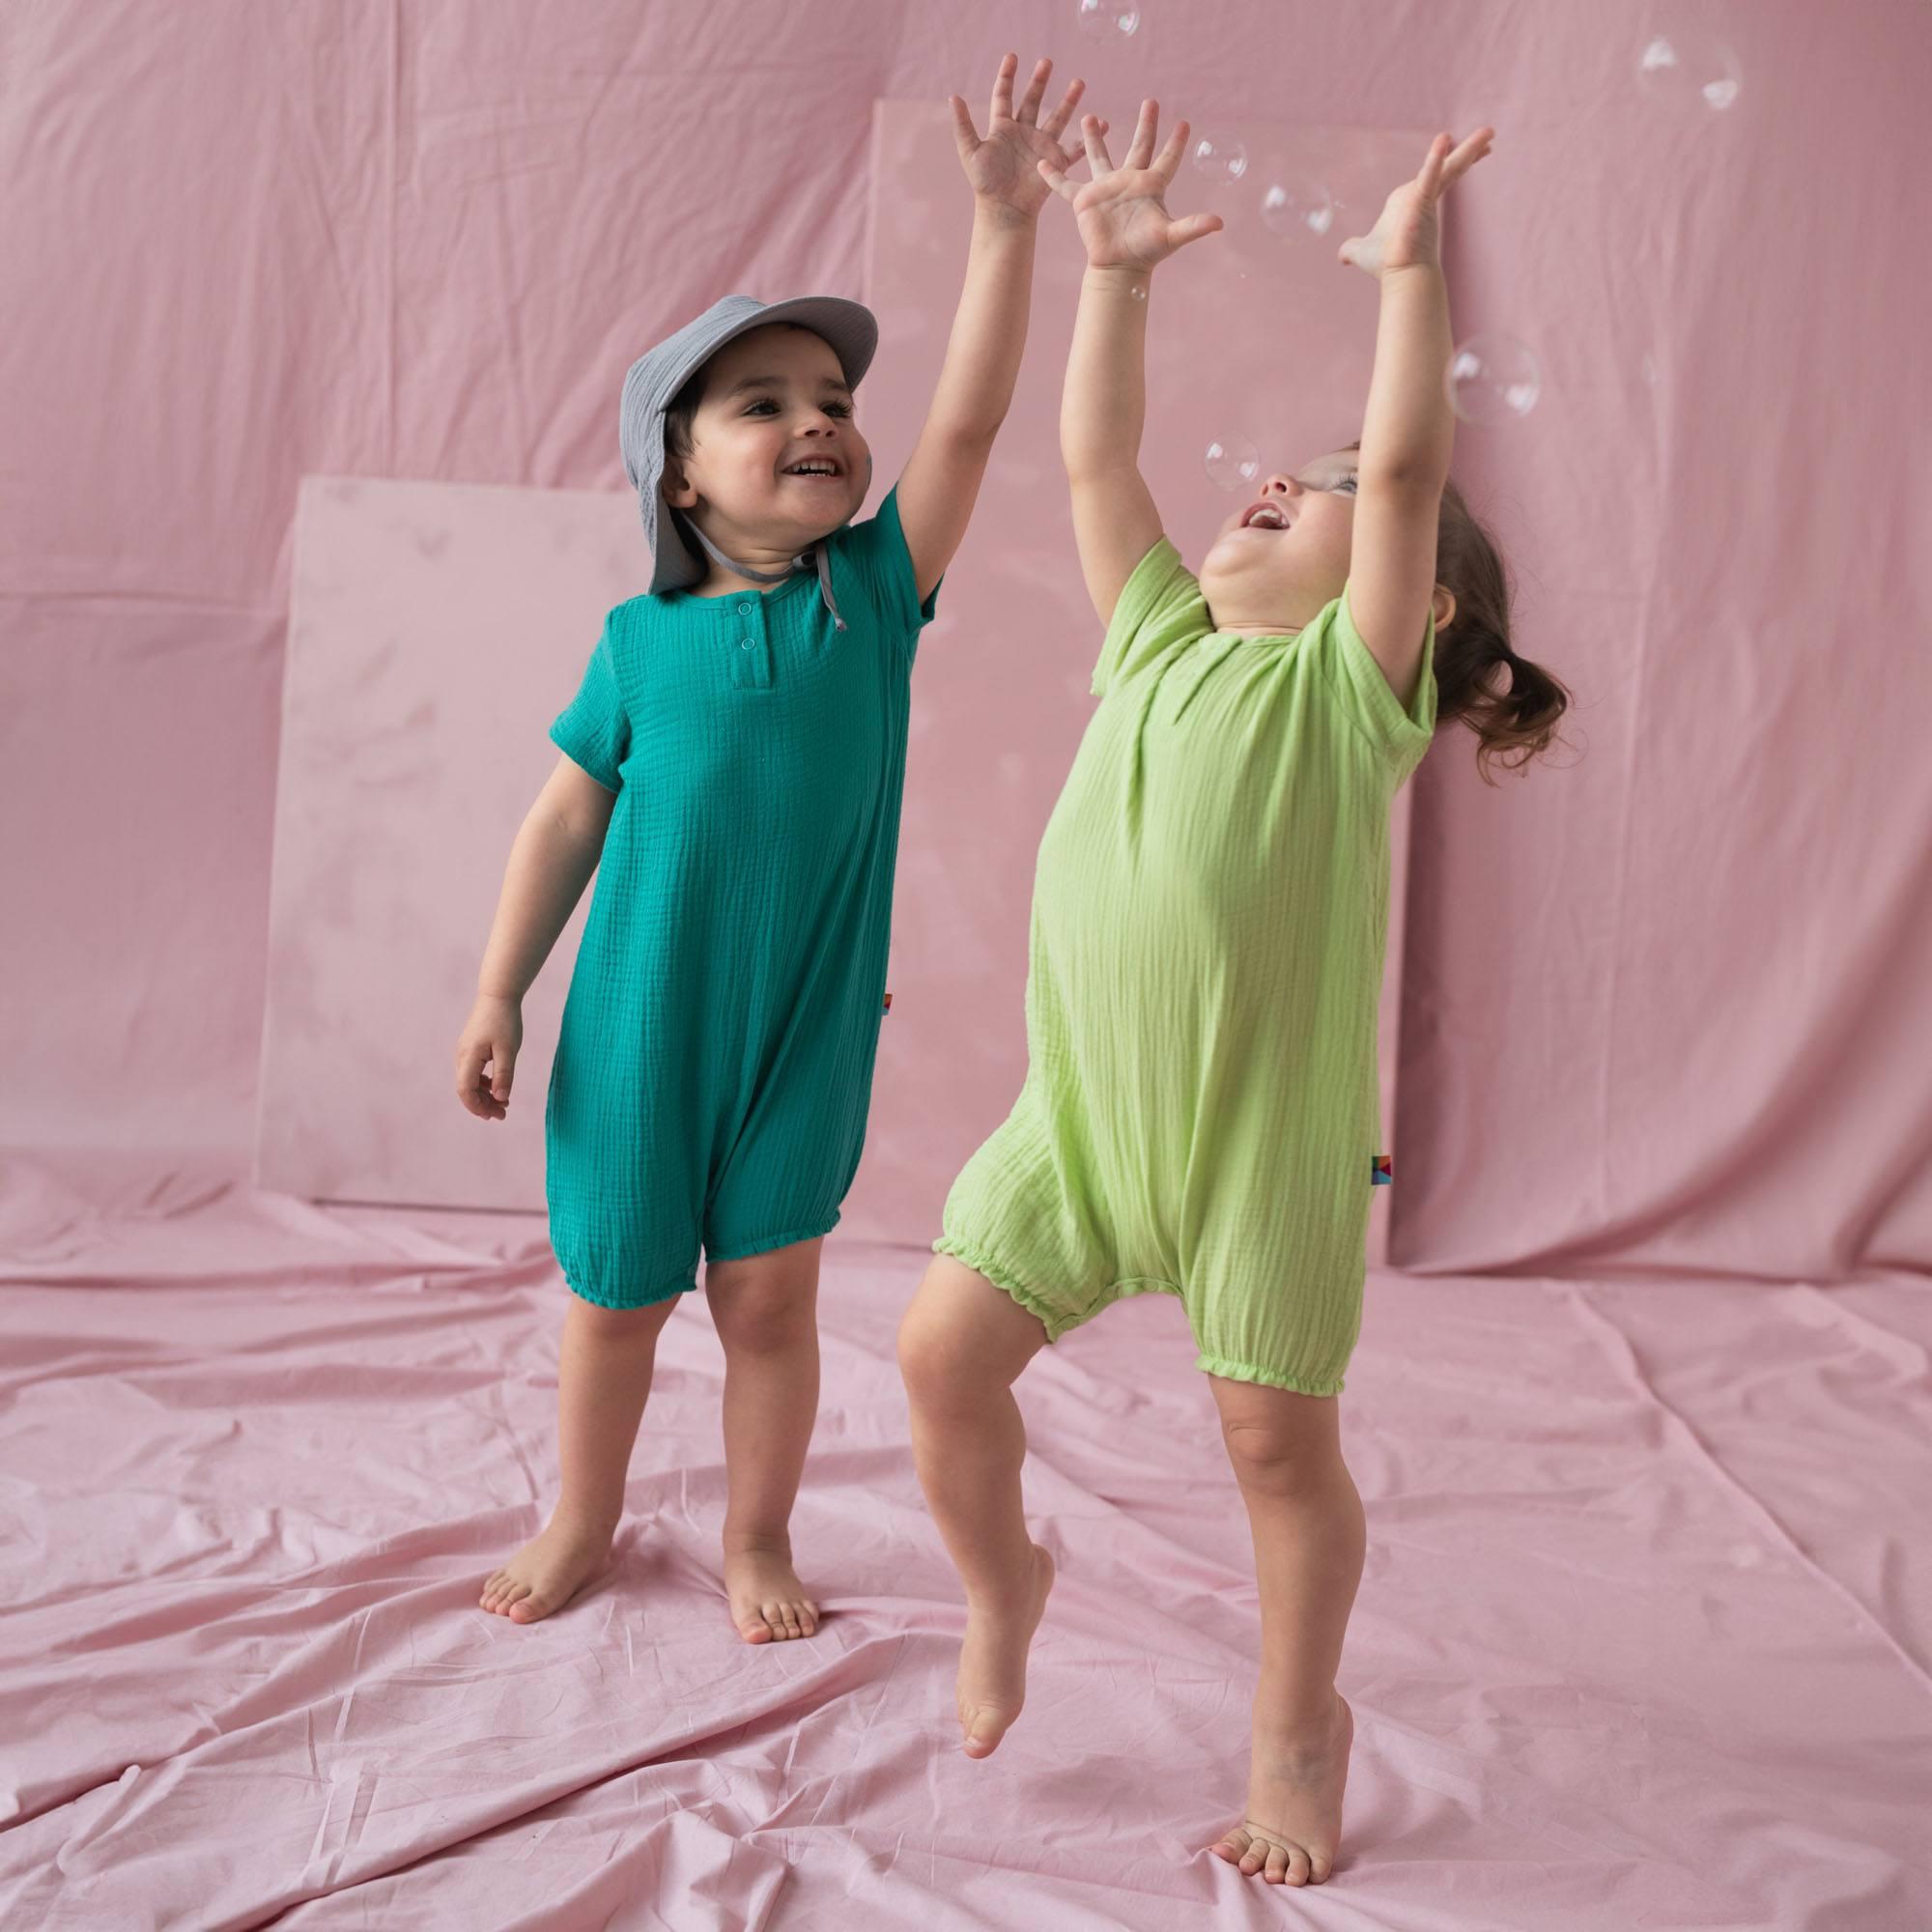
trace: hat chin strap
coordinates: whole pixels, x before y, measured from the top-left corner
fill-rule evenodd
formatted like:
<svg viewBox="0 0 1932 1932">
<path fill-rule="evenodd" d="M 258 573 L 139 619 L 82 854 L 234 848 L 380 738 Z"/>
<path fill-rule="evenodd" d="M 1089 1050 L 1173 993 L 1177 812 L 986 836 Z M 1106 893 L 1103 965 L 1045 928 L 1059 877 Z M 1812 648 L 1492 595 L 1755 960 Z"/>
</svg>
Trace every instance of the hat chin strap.
<svg viewBox="0 0 1932 1932">
<path fill-rule="evenodd" d="M 825 542 L 821 539 L 794 556 L 788 566 L 775 571 L 762 570 L 731 558 L 716 546 L 693 519 L 686 517 L 685 524 L 716 564 L 753 582 L 774 583 L 787 580 L 793 570 L 813 568 L 814 559 L 822 599 L 839 633 L 848 628 L 838 610 L 831 585 Z M 867 474 L 869 479 L 872 459 L 867 454 Z"/>
</svg>

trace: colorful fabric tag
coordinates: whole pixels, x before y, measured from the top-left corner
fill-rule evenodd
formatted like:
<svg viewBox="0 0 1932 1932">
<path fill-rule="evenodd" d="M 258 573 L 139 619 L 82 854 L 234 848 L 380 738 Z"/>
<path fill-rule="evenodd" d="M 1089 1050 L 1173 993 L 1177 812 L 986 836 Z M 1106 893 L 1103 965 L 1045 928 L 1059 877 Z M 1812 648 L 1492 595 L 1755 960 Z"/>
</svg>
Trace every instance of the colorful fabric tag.
<svg viewBox="0 0 1932 1932">
<path fill-rule="evenodd" d="M 1392 1156 L 1385 1154 L 1378 1154 L 1372 1157 L 1372 1185 L 1392 1185 Z"/>
<path fill-rule="evenodd" d="M 889 991 L 884 994 L 884 1004 L 882 1011 L 889 1013 L 892 1006 L 892 995 Z"/>
</svg>

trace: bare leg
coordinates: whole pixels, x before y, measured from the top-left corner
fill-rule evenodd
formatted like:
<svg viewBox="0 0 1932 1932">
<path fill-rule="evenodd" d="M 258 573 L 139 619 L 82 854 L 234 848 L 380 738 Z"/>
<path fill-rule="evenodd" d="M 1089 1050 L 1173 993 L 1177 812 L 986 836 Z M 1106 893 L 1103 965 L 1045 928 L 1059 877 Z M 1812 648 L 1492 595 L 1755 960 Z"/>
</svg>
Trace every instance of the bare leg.
<svg viewBox="0 0 1932 1932">
<path fill-rule="evenodd" d="M 1026 1433 L 1010 1385 L 1046 1338 L 1042 1323 L 988 1280 L 951 1256 L 935 1256 L 900 1326 L 899 1360 L 908 1391 L 915 1460 L 927 1503 L 961 1577 L 968 1603 L 968 1625 L 958 1672 L 958 1712 L 965 1750 L 975 1758 L 990 1754 L 1022 1708 L 1028 1650 L 1054 1577 L 1050 1555 L 1027 1537 L 1020 1482 Z"/>
<path fill-rule="evenodd" d="M 1327 1879 L 1339 1848 L 1344 1789 L 1352 1736 L 1352 1713 L 1335 1689 L 1335 1678 L 1365 1555 L 1363 1505 L 1339 1450 L 1339 1399 L 1311 1397 L 1264 1385 L 1210 1377 L 1230 1457 L 1249 1514 L 1261 1601 L 1263 1662 L 1254 1709 L 1247 1815 L 1212 1848 L 1245 1874 L 1294 1886 Z"/>
<path fill-rule="evenodd" d="M 789 1523 L 817 1410 L 819 1380 L 816 1295 L 823 1236 L 744 1259 L 707 1263 L 704 1287 L 726 1358 L 724 1423 L 728 1496 L 724 1540 L 724 1572 L 732 1621 L 748 1643 L 812 1635 L 818 1612 L 793 1569 Z"/>
<path fill-rule="evenodd" d="M 651 1384 L 657 1337 L 681 1296 L 628 1311 L 604 1308 L 572 1293 L 568 1298 L 559 1360 L 559 1451 L 563 1488 L 549 1525 L 486 1580 L 479 1606 L 522 1624 L 537 1621 L 561 1607 L 603 1565 L 621 1516 L 628 1466 Z"/>
</svg>

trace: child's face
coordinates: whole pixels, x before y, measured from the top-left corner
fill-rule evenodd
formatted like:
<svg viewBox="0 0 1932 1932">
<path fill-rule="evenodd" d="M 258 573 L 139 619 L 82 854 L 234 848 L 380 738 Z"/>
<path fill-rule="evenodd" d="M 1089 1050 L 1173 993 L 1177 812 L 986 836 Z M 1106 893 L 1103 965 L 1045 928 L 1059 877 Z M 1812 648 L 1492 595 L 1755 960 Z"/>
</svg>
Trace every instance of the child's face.
<svg viewBox="0 0 1932 1932">
<path fill-rule="evenodd" d="M 835 353 L 823 338 L 809 330 L 767 324 L 726 343 L 710 361 L 703 399 L 693 419 L 693 456 L 668 459 L 663 489 L 666 500 L 694 516 L 711 541 L 728 554 L 752 558 L 773 552 L 790 555 L 838 527 L 861 506 L 869 482 L 869 448 L 855 424 L 853 399 Z M 829 462 L 837 468 L 830 477 L 787 473 L 807 459 Z"/>
<path fill-rule="evenodd" d="M 1355 451 L 1336 450 L 1292 473 L 1274 473 L 1223 525 L 1197 576 L 1217 629 L 1264 636 L 1301 628 L 1343 590 L 1349 574 L 1357 457 Z M 1264 503 L 1277 512 L 1281 527 L 1260 506 Z"/>
</svg>

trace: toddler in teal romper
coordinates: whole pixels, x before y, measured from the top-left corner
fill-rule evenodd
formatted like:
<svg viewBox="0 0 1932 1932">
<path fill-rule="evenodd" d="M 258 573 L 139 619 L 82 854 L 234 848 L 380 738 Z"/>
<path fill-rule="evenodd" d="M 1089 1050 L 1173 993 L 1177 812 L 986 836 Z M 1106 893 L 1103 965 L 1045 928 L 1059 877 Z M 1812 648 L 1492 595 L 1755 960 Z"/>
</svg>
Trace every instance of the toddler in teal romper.
<svg viewBox="0 0 1932 1932">
<path fill-rule="evenodd" d="M 818 1609 L 792 1566 L 788 1525 L 817 1406 L 816 1239 L 834 1226 L 860 1159 L 881 1025 L 913 662 L 1013 395 L 1027 327 L 1042 158 L 1072 165 L 1059 139 L 1082 86 L 1042 115 L 1045 60 L 1016 103 L 1010 53 L 1000 64 L 985 138 L 953 96 L 954 141 L 975 200 L 964 285 L 929 410 L 896 483 L 862 522 L 871 459 L 853 403 L 878 336 L 870 311 L 838 297 L 724 298 L 633 363 L 620 401 L 620 442 L 653 558 L 649 590 L 609 610 L 576 695 L 550 728 L 562 756 L 519 837 L 456 1062 L 458 1097 L 483 1120 L 504 1119 L 522 1036 L 521 1000 L 594 866 L 597 875 L 552 1065 L 545 1115 L 552 1241 L 569 1289 L 558 1372 L 562 1493 L 548 1525 L 483 1583 L 480 1607 L 525 1624 L 558 1610 L 604 1564 L 618 1522 L 661 1326 L 705 1265 L 704 1293 L 724 1348 L 724 1588 L 737 1631 L 750 1643 L 812 1635 Z"/>
<path fill-rule="evenodd" d="M 553 1062 L 547 1112 L 547 1179 L 553 1246 L 571 1289 L 603 1306 L 629 1307 L 693 1289 L 700 1245 L 710 1260 L 745 1257 L 821 1235 L 834 1226 L 861 1154 L 884 991 L 912 669 L 919 632 L 935 615 L 938 586 L 921 603 L 893 489 L 871 519 L 838 529 L 823 545 L 842 634 L 812 575 L 797 571 L 769 592 L 634 597 L 609 612 L 577 696 L 551 726 L 552 741 L 616 796 Z"/>
</svg>

